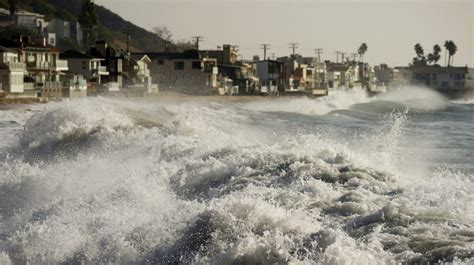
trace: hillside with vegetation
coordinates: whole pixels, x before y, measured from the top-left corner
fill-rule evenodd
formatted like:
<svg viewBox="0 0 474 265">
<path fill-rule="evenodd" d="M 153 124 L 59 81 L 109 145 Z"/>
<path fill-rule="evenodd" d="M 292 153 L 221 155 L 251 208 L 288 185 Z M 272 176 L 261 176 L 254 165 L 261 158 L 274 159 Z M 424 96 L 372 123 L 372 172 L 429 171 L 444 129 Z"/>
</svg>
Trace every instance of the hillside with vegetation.
<svg viewBox="0 0 474 265">
<path fill-rule="evenodd" d="M 157 35 L 131 23 L 125 20 L 117 14 L 102 6 L 96 4 L 96 11 L 98 19 L 98 25 L 96 29 L 96 35 L 97 39 L 105 40 L 123 48 L 126 46 L 127 38 L 127 34 L 130 34 L 130 46 L 132 51 L 161 51 L 166 47 L 173 49 L 173 45 L 157 36 Z M 45 15 L 47 20 L 56 18 L 71 21 L 77 21 L 80 14 L 83 0 L 18 0 L 17 5 L 19 10 L 24 10 L 39 13 Z M 8 0 L 0 0 L 0 8 L 8 9 Z M 7 29 L 7 33 L 15 29 Z"/>
</svg>

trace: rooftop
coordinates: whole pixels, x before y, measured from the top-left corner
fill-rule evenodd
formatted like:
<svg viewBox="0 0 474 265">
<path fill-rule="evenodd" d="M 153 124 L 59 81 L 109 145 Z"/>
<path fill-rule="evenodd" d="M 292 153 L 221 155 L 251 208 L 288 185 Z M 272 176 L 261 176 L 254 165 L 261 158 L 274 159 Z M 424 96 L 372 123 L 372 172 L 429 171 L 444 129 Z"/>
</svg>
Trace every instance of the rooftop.
<svg viewBox="0 0 474 265">
<path fill-rule="evenodd" d="M 187 50 L 183 52 L 155 52 L 135 53 L 132 55 L 137 56 L 142 56 L 147 55 L 151 60 L 164 59 L 171 60 L 184 59 L 182 60 L 189 59 L 202 59 L 198 50 Z"/>
<path fill-rule="evenodd" d="M 468 67 L 455 67 L 449 66 L 451 67 L 431 66 L 410 66 L 406 67 L 394 67 L 397 69 L 403 69 L 411 71 L 415 73 L 438 73 L 436 74 L 446 73 L 450 74 L 451 73 L 467 73 L 468 71 Z"/>
</svg>

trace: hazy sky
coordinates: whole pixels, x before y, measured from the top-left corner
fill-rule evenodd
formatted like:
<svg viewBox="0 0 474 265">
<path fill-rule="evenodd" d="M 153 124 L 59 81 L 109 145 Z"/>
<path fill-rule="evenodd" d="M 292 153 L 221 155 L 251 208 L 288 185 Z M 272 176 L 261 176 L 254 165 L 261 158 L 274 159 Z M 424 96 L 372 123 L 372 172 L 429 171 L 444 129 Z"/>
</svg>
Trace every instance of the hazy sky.
<svg viewBox="0 0 474 265">
<path fill-rule="evenodd" d="M 418 41 L 425 48 L 425 54 L 431 53 L 434 43 L 443 47 L 443 56 L 439 62 L 444 63 L 444 40 L 453 40 L 459 48 L 454 60 L 455 65 L 474 65 L 474 0 L 353 0 L 173 0 L 95 0 L 97 4 L 103 5 L 130 21 L 150 31 L 154 26 L 165 25 L 172 31 L 175 39 L 191 39 L 191 36 L 200 35 L 205 37 L 201 47 L 208 49 L 224 44 L 240 45 L 240 51 L 246 59 L 258 54 L 262 57 L 263 52 L 260 48 L 261 43 L 271 43 L 269 54 L 275 53 L 277 57 L 290 54 L 289 43 L 294 42 L 300 43 L 297 52 L 305 56 L 314 56 L 314 48 L 324 48 L 323 58 L 335 60 L 334 51 L 355 52 L 362 42 L 367 42 L 368 48 L 365 59 L 373 63 L 387 63 L 391 65 L 407 65 L 415 55 L 413 47 Z"/>
</svg>

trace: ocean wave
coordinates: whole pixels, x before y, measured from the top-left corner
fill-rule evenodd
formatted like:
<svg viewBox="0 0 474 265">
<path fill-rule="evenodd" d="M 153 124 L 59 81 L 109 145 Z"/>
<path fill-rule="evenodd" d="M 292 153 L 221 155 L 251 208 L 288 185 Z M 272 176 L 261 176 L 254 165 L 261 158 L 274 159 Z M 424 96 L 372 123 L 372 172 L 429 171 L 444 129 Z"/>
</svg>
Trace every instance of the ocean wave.
<svg viewBox="0 0 474 265">
<path fill-rule="evenodd" d="M 13 263 L 50 264 L 269 264 L 349 264 L 468 262 L 472 256 L 474 230 L 472 226 L 472 179 L 468 176 L 448 170 L 425 176 L 401 174 L 398 170 L 404 158 L 400 143 L 408 118 L 406 110 L 387 113 L 376 129 L 370 133 L 342 139 L 332 132 L 320 132 L 321 128 L 294 132 L 286 127 L 295 125 L 237 105 L 211 104 L 165 104 L 126 102 L 99 98 L 70 103 L 58 103 L 36 114 L 26 123 L 24 132 L 19 136 L 25 153 L 41 147 L 47 156 L 51 151 L 44 146 L 81 146 L 66 152 L 75 156 L 59 155 L 54 159 L 35 164 L 12 155 L 0 163 L 0 194 L 4 194 L 0 203 L 0 260 Z"/>
</svg>

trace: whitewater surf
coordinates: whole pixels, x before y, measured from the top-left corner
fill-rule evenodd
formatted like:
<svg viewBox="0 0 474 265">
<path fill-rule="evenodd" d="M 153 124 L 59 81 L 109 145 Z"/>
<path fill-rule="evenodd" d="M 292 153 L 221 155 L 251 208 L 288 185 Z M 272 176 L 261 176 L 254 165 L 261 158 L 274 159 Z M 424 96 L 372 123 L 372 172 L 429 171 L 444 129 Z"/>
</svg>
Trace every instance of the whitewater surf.
<svg viewBox="0 0 474 265">
<path fill-rule="evenodd" d="M 0 110 L 0 264 L 379 264 L 474 263 L 474 247 L 474 130 L 472 102 L 451 102 L 431 91 L 408 87 L 401 91 L 370 98 L 362 91 L 342 91 L 321 99 L 287 98 L 222 103 L 188 100 L 175 102 L 155 100 L 94 98 Z"/>
</svg>

